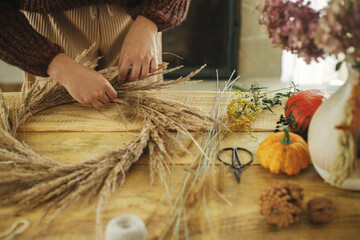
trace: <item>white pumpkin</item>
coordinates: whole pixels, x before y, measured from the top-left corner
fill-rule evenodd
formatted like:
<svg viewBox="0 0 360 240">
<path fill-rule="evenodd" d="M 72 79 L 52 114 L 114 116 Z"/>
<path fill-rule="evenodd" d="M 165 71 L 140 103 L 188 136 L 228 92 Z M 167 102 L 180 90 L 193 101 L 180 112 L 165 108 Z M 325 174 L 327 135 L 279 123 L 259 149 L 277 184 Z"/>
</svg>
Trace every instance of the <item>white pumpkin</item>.
<svg viewBox="0 0 360 240">
<path fill-rule="evenodd" d="M 341 122 L 344 116 L 344 108 L 351 94 L 353 80 L 359 76 L 359 73 L 353 71 L 349 71 L 349 76 L 347 82 L 335 93 L 318 108 L 311 121 L 308 134 L 308 141 L 309 149 L 313 164 L 317 171 L 324 180 L 332 184 L 329 180 L 330 174 L 330 170 L 339 151 L 338 142 L 338 137 L 339 131 L 334 128 Z M 350 190 L 360 190 L 360 169 L 358 169 L 338 187 Z M 357 145 L 359 151 L 360 145 L 360 129 L 357 130 Z"/>
</svg>

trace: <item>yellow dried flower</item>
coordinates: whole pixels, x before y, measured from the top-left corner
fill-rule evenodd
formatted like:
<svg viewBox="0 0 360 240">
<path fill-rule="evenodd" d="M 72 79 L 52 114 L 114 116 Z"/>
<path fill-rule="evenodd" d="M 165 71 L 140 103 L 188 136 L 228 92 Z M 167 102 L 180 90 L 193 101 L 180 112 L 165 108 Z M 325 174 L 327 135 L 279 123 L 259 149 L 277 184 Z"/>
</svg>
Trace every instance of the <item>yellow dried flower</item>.
<svg viewBox="0 0 360 240">
<path fill-rule="evenodd" d="M 263 105 L 261 100 L 256 96 L 251 96 L 244 92 L 238 91 L 233 98 L 227 107 L 227 113 L 230 123 L 230 128 L 234 131 L 249 131 L 251 124 L 255 121 L 257 116 L 263 109 Z"/>
</svg>

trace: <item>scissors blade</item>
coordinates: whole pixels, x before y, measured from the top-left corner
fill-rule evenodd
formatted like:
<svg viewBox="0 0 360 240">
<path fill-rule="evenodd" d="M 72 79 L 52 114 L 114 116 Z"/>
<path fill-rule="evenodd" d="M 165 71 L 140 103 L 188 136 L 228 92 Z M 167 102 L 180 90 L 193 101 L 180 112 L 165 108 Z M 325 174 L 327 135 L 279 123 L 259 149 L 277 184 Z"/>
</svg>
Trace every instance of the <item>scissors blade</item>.
<svg viewBox="0 0 360 240">
<path fill-rule="evenodd" d="M 241 169 L 235 169 L 235 175 L 237 179 L 238 183 L 240 183 L 241 171 Z"/>
</svg>

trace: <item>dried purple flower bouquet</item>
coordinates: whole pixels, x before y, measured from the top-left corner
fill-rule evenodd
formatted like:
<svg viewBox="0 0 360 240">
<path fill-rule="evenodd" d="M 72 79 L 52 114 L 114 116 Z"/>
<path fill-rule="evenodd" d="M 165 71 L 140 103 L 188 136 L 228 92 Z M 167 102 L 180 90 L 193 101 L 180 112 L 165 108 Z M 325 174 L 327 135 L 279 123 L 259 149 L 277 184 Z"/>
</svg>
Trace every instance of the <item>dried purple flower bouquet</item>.
<svg viewBox="0 0 360 240">
<path fill-rule="evenodd" d="M 360 72 L 360 0 L 331 0 L 326 8 L 316 11 L 310 7 L 310 1 L 300 0 L 295 1 L 285 0 L 265 0 L 265 4 L 262 7 L 258 6 L 258 10 L 262 13 L 258 23 L 266 26 L 270 37 L 274 45 L 297 54 L 305 59 L 308 64 L 312 60 L 316 61 L 320 58 L 324 58 L 324 54 L 335 55 L 343 54 L 346 56 L 345 61 L 349 62 L 354 68 Z"/>
</svg>

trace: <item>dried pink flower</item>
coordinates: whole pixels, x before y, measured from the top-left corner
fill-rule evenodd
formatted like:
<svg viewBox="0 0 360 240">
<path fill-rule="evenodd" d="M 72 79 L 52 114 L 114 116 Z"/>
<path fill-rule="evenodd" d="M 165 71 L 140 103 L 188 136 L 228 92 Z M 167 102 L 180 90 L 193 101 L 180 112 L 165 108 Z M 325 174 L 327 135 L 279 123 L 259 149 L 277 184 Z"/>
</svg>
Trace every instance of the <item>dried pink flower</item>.
<svg viewBox="0 0 360 240">
<path fill-rule="evenodd" d="M 298 0 L 295 2 L 283 0 L 266 0 L 263 8 L 258 7 L 261 13 L 259 23 L 266 26 L 270 37 L 274 45 L 282 48 L 296 54 L 300 57 L 303 57 L 308 64 L 313 59 L 317 61 L 318 58 L 323 58 L 324 53 L 323 50 L 316 45 L 313 38 L 313 34 L 317 29 L 320 17 L 320 13 L 309 7 L 310 2 L 304 3 L 304 0 Z"/>
<path fill-rule="evenodd" d="M 323 10 L 324 15 L 319 22 L 319 26 L 315 34 L 315 43 L 324 49 L 327 53 L 335 55 L 342 53 L 347 56 L 347 60 L 351 62 L 352 65 L 360 71 L 360 0 L 330 0 L 328 7 Z"/>
</svg>

